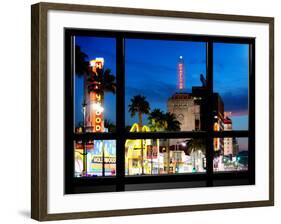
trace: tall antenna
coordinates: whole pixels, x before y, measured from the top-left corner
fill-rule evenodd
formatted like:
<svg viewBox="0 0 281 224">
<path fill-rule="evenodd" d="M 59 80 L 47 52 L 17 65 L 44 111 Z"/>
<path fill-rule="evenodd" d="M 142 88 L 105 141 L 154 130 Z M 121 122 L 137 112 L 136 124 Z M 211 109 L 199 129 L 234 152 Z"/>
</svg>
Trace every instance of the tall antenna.
<svg viewBox="0 0 281 224">
<path fill-rule="evenodd" d="M 177 88 L 180 90 L 184 90 L 185 88 L 185 68 L 184 61 L 182 56 L 180 56 L 178 62 L 177 66 L 178 80 Z"/>
</svg>

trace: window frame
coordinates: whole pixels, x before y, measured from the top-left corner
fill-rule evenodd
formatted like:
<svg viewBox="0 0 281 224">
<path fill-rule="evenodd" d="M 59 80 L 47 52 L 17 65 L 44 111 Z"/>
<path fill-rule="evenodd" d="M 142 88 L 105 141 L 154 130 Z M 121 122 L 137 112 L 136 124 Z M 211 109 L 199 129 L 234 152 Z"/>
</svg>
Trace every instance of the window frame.
<svg viewBox="0 0 281 224">
<path fill-rule="evenodd" d="M 64 163 L 65 171 L 65 194 L 116 191 L 173 188 L 202 186 L 195 183 L 204 181 L 203 186 L 211 187 L 221 185 L 240 185 L 245 184 L 250 185 L 255 184 L 255 38 L 247 37 L 234 37 L 180 34 L 144 32 L 96 30 L 65 28 L 64 37 L 65 70 L 64 75 L 65 80 L 64 93 L 64 145 L 65 159 Z M 165 40 L 188 41 L 197 41 L 206 43 L 206 73 L 207 87 L 209 91 L 207 98 L 209 105 L 207 130 L 201 131 L 157 132 L 130 133 L 126 131 L 125 124 L 125 38 L 134 39 Z M 73 79 L 75 75 L 73 71 L 74 56 L 73 49 L 73 36 L 77 35 L 101 37 L 111 37 L 116 39 L 116 81 L 117 85 L 116 96 L 116 132 L 112 133 L 74 133 L 74 99 L 73 95 L 74 85 Z M 213 43 L 240 43 L 249 44 L 249 62 L 248 85 L 248 130 L 241 130 L 223 131 L 217 132 L 213 130 L 213 118 L 212 114 L 213 102 L 212 98 L 213 94 Z M 126 139 L 144 139 L 147 138 L 151 139 L 188 138 L 204 138 L 206 141 L 206 159 L 207 167 L 205 173 L 164 174 L 159 175 L 131 176 L 125 176 L 125 143 Z M 99 140 L 116 140 L 116 176 L 110 176 L 93 178 L 89 177 L 78 178 L 74 178 L 74 141 L 79 140 L 85 141 L 94 139 Z M 222 137 L 248 137 L 248 171 L 220 172 L 213 172 L 213 165 L 214 152 L 213 148 L 213 139 Z M 215 181 L 221 181 L 221 184 L 214 184 Z"/>
</svg>

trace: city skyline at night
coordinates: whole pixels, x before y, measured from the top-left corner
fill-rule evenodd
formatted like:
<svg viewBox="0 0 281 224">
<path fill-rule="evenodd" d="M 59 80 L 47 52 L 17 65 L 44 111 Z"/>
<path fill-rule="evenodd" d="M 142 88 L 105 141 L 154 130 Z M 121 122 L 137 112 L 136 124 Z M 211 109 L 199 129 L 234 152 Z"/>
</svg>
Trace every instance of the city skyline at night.
<svg viewBox="0 0 281 224">
<path fill-rule="evenodd" d="M 129 102 L 132 97 L 139 94 L 144 95 L 150 103 L 151 109 L 158 108 L 167 112 L 167 101 L 170 96 L 177 91 L 177 63 L 180 55 L 182 56 L 186 64 L 185 75 L 185 79 L 186 92 L 191 92 L 192 86 L 197 86 L 201 85 L 199 76 L 202 74 L 206 77 L 206 54 L 205 43 L 201 42 L 166 41 L 154 40 L 129 39 L 125 41 L 125 102 L 126 106 L 125 111 L 127 111 Z M 248 46 L 244 44 L 219 44 L 214 44 L 214 91 L 219 93 L 224 101 L 225 111 L 232 111 L 233 129 L 237 130 L 239 129 L 244 130 L 248 128 Z M 105 60 L 105 68 L 111 69 L 112 74 L 116 75 L 116 62 L 115 39 L 111 38 L 83 37 L 76 38 L 76 45 L 80 46 L 82 51 L 88 55 L 88 60 L 98 57 L 103 57 Z M 75 115 L 75 121 L 82 120 L 82 113 L 79 113 L 79 109 L 83 101 L 83 91 L 79 87 L 83 86 L 83 79 L 76 76 L 75 103 L 75 110 L 78 111 Z M 115 108 L 116 104 L 116 96 L 111 93 L 105 93 L 105 108 Z M 112 110 L 105 110 L 105 117 L 114 123 L 116 122 L 116 114 L 114 109 Z M 137 118 L 131 118 L 130 114 L 126 112 L 126 124 L 130 125 L 136 122 Z M 146 115 L 143 120 L 146 121 Z"/>
<path fill-rule="evenodd" d="M 208 131 L 211 127 L 215 132 L 219 131 L 248 130 L 248 93 L 249 63 L 249 44 L 214 43 L 212 52 L 213 56 L 213 75 L 207 78 L 207 42 L 124 38 L 124 61 L 118 66 L 117 51 L 118 47 L 115 38 L 86 36 L 75 36 L 74 41 L 75 45 L 74 112 L 75 133 L 113 133 L 124 126 L 119 124 L 116 128 L 117 94 L 124 90 L 124 107 L 125 128 L 126 132 L 181 132 Z M 125 175 L 141 175 L 206 172 L 206 149 L 210 146 L 206 143 L 206 139 L 186 138 L 151 139 L 126 139 L 125 146 Z M 77 176 L 114 176 L 116 172 L 116 152 L 117 148 L 115 140 L 93 140 L 85 143 L 77 141 L 75 147 L 75 168 Z M 248 170 L 248 138 L 235 137 L 213 138 L 212 147 L 214 151 L 213 164 L 214 172 L 242 170 Z M 118 84 L 117 66 L 124 67 L 124 86 Z M 209 89 L 211 81 L 214 89 Z"/>
</svg>

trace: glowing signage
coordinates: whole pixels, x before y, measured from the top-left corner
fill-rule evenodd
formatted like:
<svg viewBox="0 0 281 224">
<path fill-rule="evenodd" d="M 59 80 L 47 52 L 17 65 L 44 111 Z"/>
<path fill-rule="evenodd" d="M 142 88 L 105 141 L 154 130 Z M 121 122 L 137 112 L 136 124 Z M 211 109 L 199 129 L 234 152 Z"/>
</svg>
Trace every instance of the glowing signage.
<svg viewBox="0 0 281 224">
<path fill-rule="evenodd" d="M 104 159 L 104 163 L 109 164 L 116 164 L 116 157 L 105 157 Z M 92 163 L 103 163 L 103 158 L 101 157 L 93 157 L 92 159 Z"/>
<path fill-rule="evenodd" d="M 104 58 L 97 58 L 90 61 L 90 67 L 92 67 L 92 69 L 96 70 L 98 67 L 98 69 L 102 69 L 104 65 Z"/>
<path fill-rule="evenodd" d="M 184 68 L 184 63 L 183 58 L 181 55 L 179 58 L 178 66 L 177 64 L 178 78 L 178 88 L 179 90 L 183 90 L 185 88 L 184 71 L 185 73 Z"/>
<path fill-rule="evenodd" d="M 92 73 L 93 71 L 92 75 L 95 76 L 94 80 L 94 87 L 90 93 L 90 105 L 88 108 L 89 112 L 88 110 L 90 121 L 90 125 L 92 129 L 93 132 L 103 132 L 103 113 L 104 109 L 102 105 L 103 105 L 103 93 L 101 89 L 102 85 L 100 77 L 102 74 L 100 73 L 103 68 L 104 64 L 104 58 L 95 58 L 89 62 L 89 66 L 90 66 Z"/>
<path fill-rule="evenodd" d="M 101 97 L 100 93 L 93 92 L 92 95 L 91 103 L 92 101 L 91 109 L 92 121 L 94 130 L 92 131 L 97 132 L 102 132 L 102 113 L 104 109 L 103 108 L 101 105 Z"/>
</svg>

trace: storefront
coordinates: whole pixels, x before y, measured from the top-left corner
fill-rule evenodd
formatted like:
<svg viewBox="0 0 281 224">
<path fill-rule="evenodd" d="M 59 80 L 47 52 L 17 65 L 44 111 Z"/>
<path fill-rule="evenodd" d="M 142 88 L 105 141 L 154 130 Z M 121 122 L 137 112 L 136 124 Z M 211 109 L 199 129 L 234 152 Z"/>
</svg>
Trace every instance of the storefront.
<svg viewBox="0 0 281 224">
<path fill-rule="evenodd" d="M 116 173 L 116 142 L 113 140 L 96 140 L 85 144 L 85 146 L 81 143 L 82 144 L 76 144 L 75 155 L 75 176 L 81 176 L 84 170 L 83 163 L 84 159 L 86 159 L 86 174 L 83 176 L 114 176 Z M 86 153 L 84 153 L 84 146 L 86 149 Z"/>
</svg>

